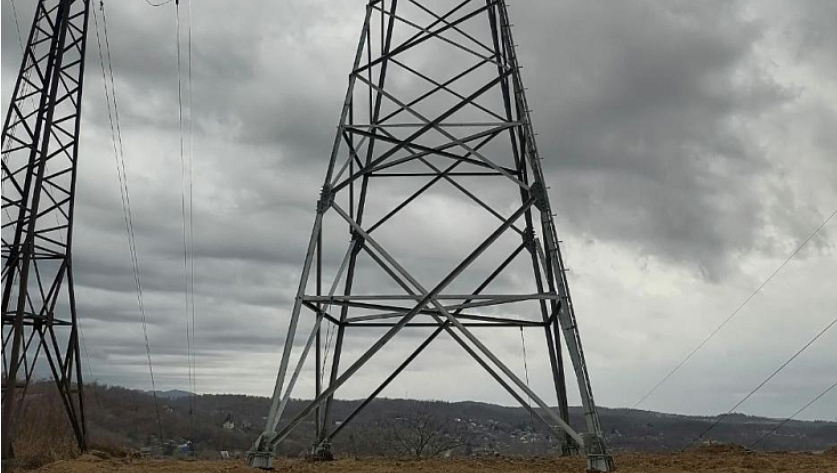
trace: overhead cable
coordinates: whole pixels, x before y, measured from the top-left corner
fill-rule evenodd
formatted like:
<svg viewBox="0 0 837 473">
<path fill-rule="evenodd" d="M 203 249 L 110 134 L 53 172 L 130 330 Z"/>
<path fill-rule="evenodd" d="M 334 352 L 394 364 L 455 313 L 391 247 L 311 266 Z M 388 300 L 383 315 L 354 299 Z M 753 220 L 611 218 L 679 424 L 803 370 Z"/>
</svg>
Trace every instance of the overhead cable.
<svg viewBox="0 0 837 473">
<path fill-rule="evenodd" d="M 188 2 L 189 11 L 187 21 L 187 87 L 184 92 L 180 10 L 180 2 L 176 0 L 176 31 L 179 135 L 181 171 L 181 221 L 183 253 L 185 312 L 187 351 L 187 367 L 188 389 L 191 393 L 189 411 L 193 440 L 195 432 L 195 422 L 194 418 L 196 389 L 194 353 L 194 324 L 195 320 L 194 301 L 193 211 L 192 133 L 191 50 L 191 3 Z M 186 104 L 184 108 L 184 97 Z"/>
<path fill-rule="evenodd" d="M 102 42 L 97 11 L 93 8 L 96 37 L 111 130 L 113 147 L 122 204 L 123 216 L 127 236 L 140 320 L 144 339 L 147 363 L 148 366 L 160 442 L 163 442 L 163 432 L 150 346 L 148 334 L 147 317 L 144 305 L 143 293 L 132 216 L 130 199 L 124 155 L 124 149 L 119 118 L 118 105 L 109 42 L 106 13 L 104 7 L 104 2 L 100 2 L 100 9 L 102 17 L 102 28 L 105 46 L 103 54 Z"/>
<path fill-rule="evenodd" d="M 692 441 L 688 446 L 692 445 L 710 431 L 757 392 L 778 374 L 831 328 L 837 323 L 837 316 L 826 327 L 821 330 L 801 348 L 796 352 L 746 395 L 724 414 L 720 416 L 707 428 L 696 437 Z"/>
<path fill-rule="evenodd" d="M 751 449 L 756 446 L 780 429 L 788 422 L 792 420 L 808 408 L 837 387 L 837 380 L 831 385 L 804 405 L 793 414 L 782 421 L 752 444 L 750 446 Z"/>
<path fill-rule="evenodd" d="M 633 405 L 633 409 L 637 407 L 653 394 L 656 390 L 676 373 L 681 368 L 737 315 L 804 247 L 828 224 L 837 213 L 837 207 L 833 212 L 802 241 L 780 265 L 753 291 L 749 294 L 739 306 L 717 327 L 699 344 L 684 358 L 649 391 Z"/>
</svg>

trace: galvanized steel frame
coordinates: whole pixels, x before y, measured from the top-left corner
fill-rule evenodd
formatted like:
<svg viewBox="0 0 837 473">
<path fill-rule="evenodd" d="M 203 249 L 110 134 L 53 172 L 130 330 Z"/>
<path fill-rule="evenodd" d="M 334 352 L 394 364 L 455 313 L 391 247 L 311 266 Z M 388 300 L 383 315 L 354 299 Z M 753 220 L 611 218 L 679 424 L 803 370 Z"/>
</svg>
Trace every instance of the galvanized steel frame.
<svg viewBox="0 0 837 473">
<path fill-rule="evenodd" d="M 609 472 L 613 465 L 606 453 L 546 187 L 511 32 L 506 4 L 501 0 L 464 0 L 443 13 L 435 13 L 416 0 L 403 0 L 423 10 L 434 19 L 425 27 L 397 14 L 398 0 L 369 0 L 366 14 L 316 215 L 291 316 L 266 427 L 250 453 L 251 465 L 267 466 L 263 459 L 312 413 L 316 427 L 315 449 L 329 449 L 332 440 L 444 331 L 545 427 L 563 441 L 567 451 L 584 447 L 588 455 L 588 468 Z M 449 183 L 470 201 L 496 218 L 499 226 L 435 286 L 426 289 L 372 234 L 438 182 Z M 542 328 L 546 342 L 558 409 L 557 413 L 490 350 L 471 330 L 475 328 L 506 328 L 512 327 Z M 331 423 L 333 394 L 405 327 L 435 328 L 429 336 L 337 427 Z M 478 61 L 445 81 L 436 80 L 402 62 L 398 55 L 430 40 L 438 40 L 467 53 Z M 448 294 L 443 291 L 500 237 L 512 231 L 521 242 L 471 294 Z M 405 179 L 413 177 L 432 178 L 370 226 L 363 222 L 371 178 Z M 327 296 L 322 293 L 323 218 L 330 213 L 337 214 L 349 227 L 351 241 Z M 498 177 L 519 190 L 521 205 L 509 216 L 468 190 L 457 178 Z M 484 290 L 515 258 L 528 252 L 537 292 L 529 294 L 482 294 Z M 354 294 L 353 289 L 358 256 L 366 255 L 404 291 L 404 295 Z M 279 428 L 287 403 L 313 346 L 316 358 L 315 398 Z M 587 433 L 583 435 L 570 426 L 561 343 L 564 339 L 581 395 Z M 340 363 L 346 329 L 388 328 L 354 363 L 341 370 Z M 410 101 L 402 101 L 386 88 L 388 68 L 397 67 L 432 85 L 432 89 Z M 505 305 L 523 301 L 537 301 L 541 314 L 540 321 L 477 313 L 478 308 Z M 312 310 L 316 318 L 290 378 L 286 382 L 302 307 Z M 468 95 L 456 92 L 451 86 L 485 65 L 497 68 L 493 78 Z M 323 320 L 334 325 L 336 337 L 327 384 L 321 383 L 323 361 L 321 329 Z M 515 166 L 501 166 L 482 151 L 487 144 L 505 135 L 510 142 Z M 443 92 L 454 97 L 448 107 L 432 118 L 418 111 L 416 105 Z M 369 123 L 355 123 L 355 89 L 368 91 Z M 488 122 L 453 122 L 445 121 L 467 106 L 489 114 Z M 465 22 L 489 21 L 491 42 L 487 44 L 464 31 Z M 485 93 L 500 89 L 504 111 L 495 112 L 476 101 Z M 395 24 L 416 30 L 415 34 L 399 44 L 392 44 Z M 371 28 L 380 15 L 380 55 L 373 59 Z M 434 145 L 420 144 L 419 139 L 430 131 L 449 141 Z M 428 171 L 398 172 L 400 165 L 421 163 Z M 345 210 L 335 198 L 348 193 L 349 206 Z M 307 290 L 312 269 L 317 286 L 313 294 Z M 396 106 L 396 110 L 382 116 L 382 102 Z M 398 115 L 410 115 L 413 122 L 392 122 Z M 349 316 L 349 309 L 369 309 L 367 314 Z M 466 127 L 477 127 L 479 131 L 457 136 Z M 396 129 L 412 131 L 406 138 L 398 138 Z M 450 164 L 440 167 L 431 158 L 450 160 Z M 391 147 L 375 155 L 375 143 Z M 343 295 L 334 295 L 343 276 Z M 453 33 L 469 41 L 456 41 L 445 33 Z M 417 316 L 427 316 L 432 320 L 416 321 Z M 537 404 L 534 409 L 524 397 Z"/>
<path fill-rule="evenodd" d="M 2 132 L 3 269 L 2 324 L 3 348 L 2 429 L 2 452 L 5 459 L 12 455 L 12 443 L 26 392 L 41 354 L 46 357 L 79 447 L 86 449 L 86 431 L 78 330 L 72 267 L 72 235 L 80 122 L 89 7 L 89 0 L 39 0 Z"/>
</svg>

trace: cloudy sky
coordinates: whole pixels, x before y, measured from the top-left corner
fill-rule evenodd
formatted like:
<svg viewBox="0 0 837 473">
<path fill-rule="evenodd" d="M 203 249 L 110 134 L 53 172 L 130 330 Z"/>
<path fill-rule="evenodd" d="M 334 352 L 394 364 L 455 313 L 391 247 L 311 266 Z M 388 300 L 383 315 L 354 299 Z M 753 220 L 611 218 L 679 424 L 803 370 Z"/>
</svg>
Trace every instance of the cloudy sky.
<svg viewBox="0 0 837 473">
<path fill-rule="evenodd" d="M 601 406 L 631 406 L 736 308 L 837 206 L 837 6 L 830 1 L 610 2 L 510 1 L 510 13 L 561 238 L 596 398 Z M 194 219 L 197 391 L 270 395 L 295 290 L 364 12 L 364 1 L 199 1 L 193 4 Z M 174 4 L 152 9 L 143 0 L 105 1 L 152 354 L 159 389 L 187 388 L 180 200 L 181 195 Z M 837 316 L 837 221 L 832 221 L 716 336 L 640 408 L 692 414 L 723 413 Z M 93 379 L 150 390 L 95 38 L 90 37 L 77 202 L 74 257 L 78 301 Z M 440 341 L 383 393 L 388 397 L 515 402 L 452 343 Z M 837 379 L 837 327 L 827 333 L 739 410 L 752 415 L 788 416 Z M 10 0 L 2 0 L 2 98 L 5 111 L 21 55 Z M 347 386 L 340 397 L 359 398 L 418 342 L 407 336 L 390 347 L 391 354 Z M 460 234 L 480 234 L 480 224 L 463 222 L 454 204 L 441 195 L 425 209 L 455 245 Z M 520 334 L 513 332 L 488 334 L 487 343 L 522 376 Z M 548 362 L 533 333 L 527 346 L 530 377 L 535 390 L 548 393 Z M 446 260 L 449 247 L 398 246 L 405 261 Z M 837 419 L 837 391 L 805 412 L 808 419 Z M 31 21 L 32 2 L 15 1 L 24 35 Z M 376 332 L 357 337 L 346 349 L 355 357 Z M 346 234 L 328 240 L 345 246 Z M 440 58 L 434 67 L 456 67 Z M 405 242 L 422 236 L 403 234 Z"/>
</svg>

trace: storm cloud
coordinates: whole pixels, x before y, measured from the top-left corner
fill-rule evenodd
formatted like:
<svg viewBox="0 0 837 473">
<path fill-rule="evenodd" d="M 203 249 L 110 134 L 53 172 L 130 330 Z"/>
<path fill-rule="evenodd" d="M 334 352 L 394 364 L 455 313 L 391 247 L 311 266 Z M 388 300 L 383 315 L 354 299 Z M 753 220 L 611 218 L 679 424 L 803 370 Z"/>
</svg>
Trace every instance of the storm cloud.
<svg viewBox="0 0 837 473">
<path fill-rule="evenodd" d="M 837 7 L 828 2 L 642 1 L 599 3 L 568 1 L 509 1 L 520 59 L 560 236 L 564 239 L 570 279 L 598 403 L 609 406 L 630 406 L 737 307 L 837 205 Z M 196 346 L 199 391 L 270 395 L 305 250 L 364 13 L 364 1 L 231 2 L 204 0 L 192 4 Z M 186 388 L 184 282 L 180 211 L 180 168 L 174 4 L 153 9 L 140 0 L 105 1 L 151 346 L 160 389 Z M 93 377 L 103 382 L 150 389 L 95 40 L 89 42 L 76 217 L 74 259 L 79 307 Z M 694 414 L 725 411 L 837 315 L 837 252 L 833 221 L 716 337 L 641 407 Z M 474 363 L 448 361 L 466 355 L 450 342 L 438 342 L 383 394 L 393 396 L 514 402 Z M 789 415 L 837 378 L 837 333 L 833 329 L 743 407 L 744 412 L 778 417 Z M 389 235 L 406 263 L 429 274 L 456 254 L 457 243 L 490 228 L 490 220 L 475 220 L 453 233 L 450 248 L 422 248 L 417 232 Z M 21 57 L 14 17 L 6 1 L 2 11 L 2 100 L 6 109 Z M 392 354 L 345 388 L 343 397 L 360 397 L 419 341 L 407 336 L 390 348 Z M 489 335 L 485 342 L 522 371 L 518 333 Z M 459 216 L 445 193 L 420 211 L 437 211 L 440 226 L 456 226 Z M 836 419 L 834 393 L 806 411 L 806 418 Z M 528 346 L 530 371 L 548 371 L 544 347 Z M 24 36 L 34 2 L 14 2 Z M 372 331 L 348 341 L 349 358 L 357 355 Z M 345 250 L 348 234 L 330 233 L 328 242 Z M 547 380 L 534 376 L 532 384 L 546 393 Z M 393 189 L 386 198 L 395 199 L 407 190 Z"/>
</svg>

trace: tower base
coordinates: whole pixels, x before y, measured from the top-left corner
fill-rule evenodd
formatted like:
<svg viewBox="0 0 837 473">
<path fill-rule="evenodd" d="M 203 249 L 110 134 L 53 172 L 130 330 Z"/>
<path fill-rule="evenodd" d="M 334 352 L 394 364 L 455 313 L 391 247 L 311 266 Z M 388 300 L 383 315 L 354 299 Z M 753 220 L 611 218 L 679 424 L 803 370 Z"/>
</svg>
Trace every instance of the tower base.
<svg viewBox="0 0 837 473">
<path fill-rule="evenodd" d="M 613 472 L 615 468 L 613 457 L 606 453 L 606 449 L 604 439 L 599 435 L 591 433 L 587 433 L 582 435 L 584 442 L 584 448 L 587 459 L 587 472 Z"/>
<path fill-rule="evenodd" d="M 247 451 L 247 464 L 252 467 L 267 470 L 271 470 L 273 467 L 273 459 L 274 455 L 272 452 L 254 451 Z"/>
<path fill-rule="evenodd" d="M 612 472 L 616 470 L 612 456 L 606 454 L 602 455 L 587 455 L 587 473 Z"/>
<path fill-rule="evenodd" d="M 308 455 L 308 459 L 312 461 L 318 462 L 325 461 L 334 461 L 334 456 L 331 450 L 331 443 L 322 443 L 314 442 L 312 446 L 311 450 Z"/>
</svg>

